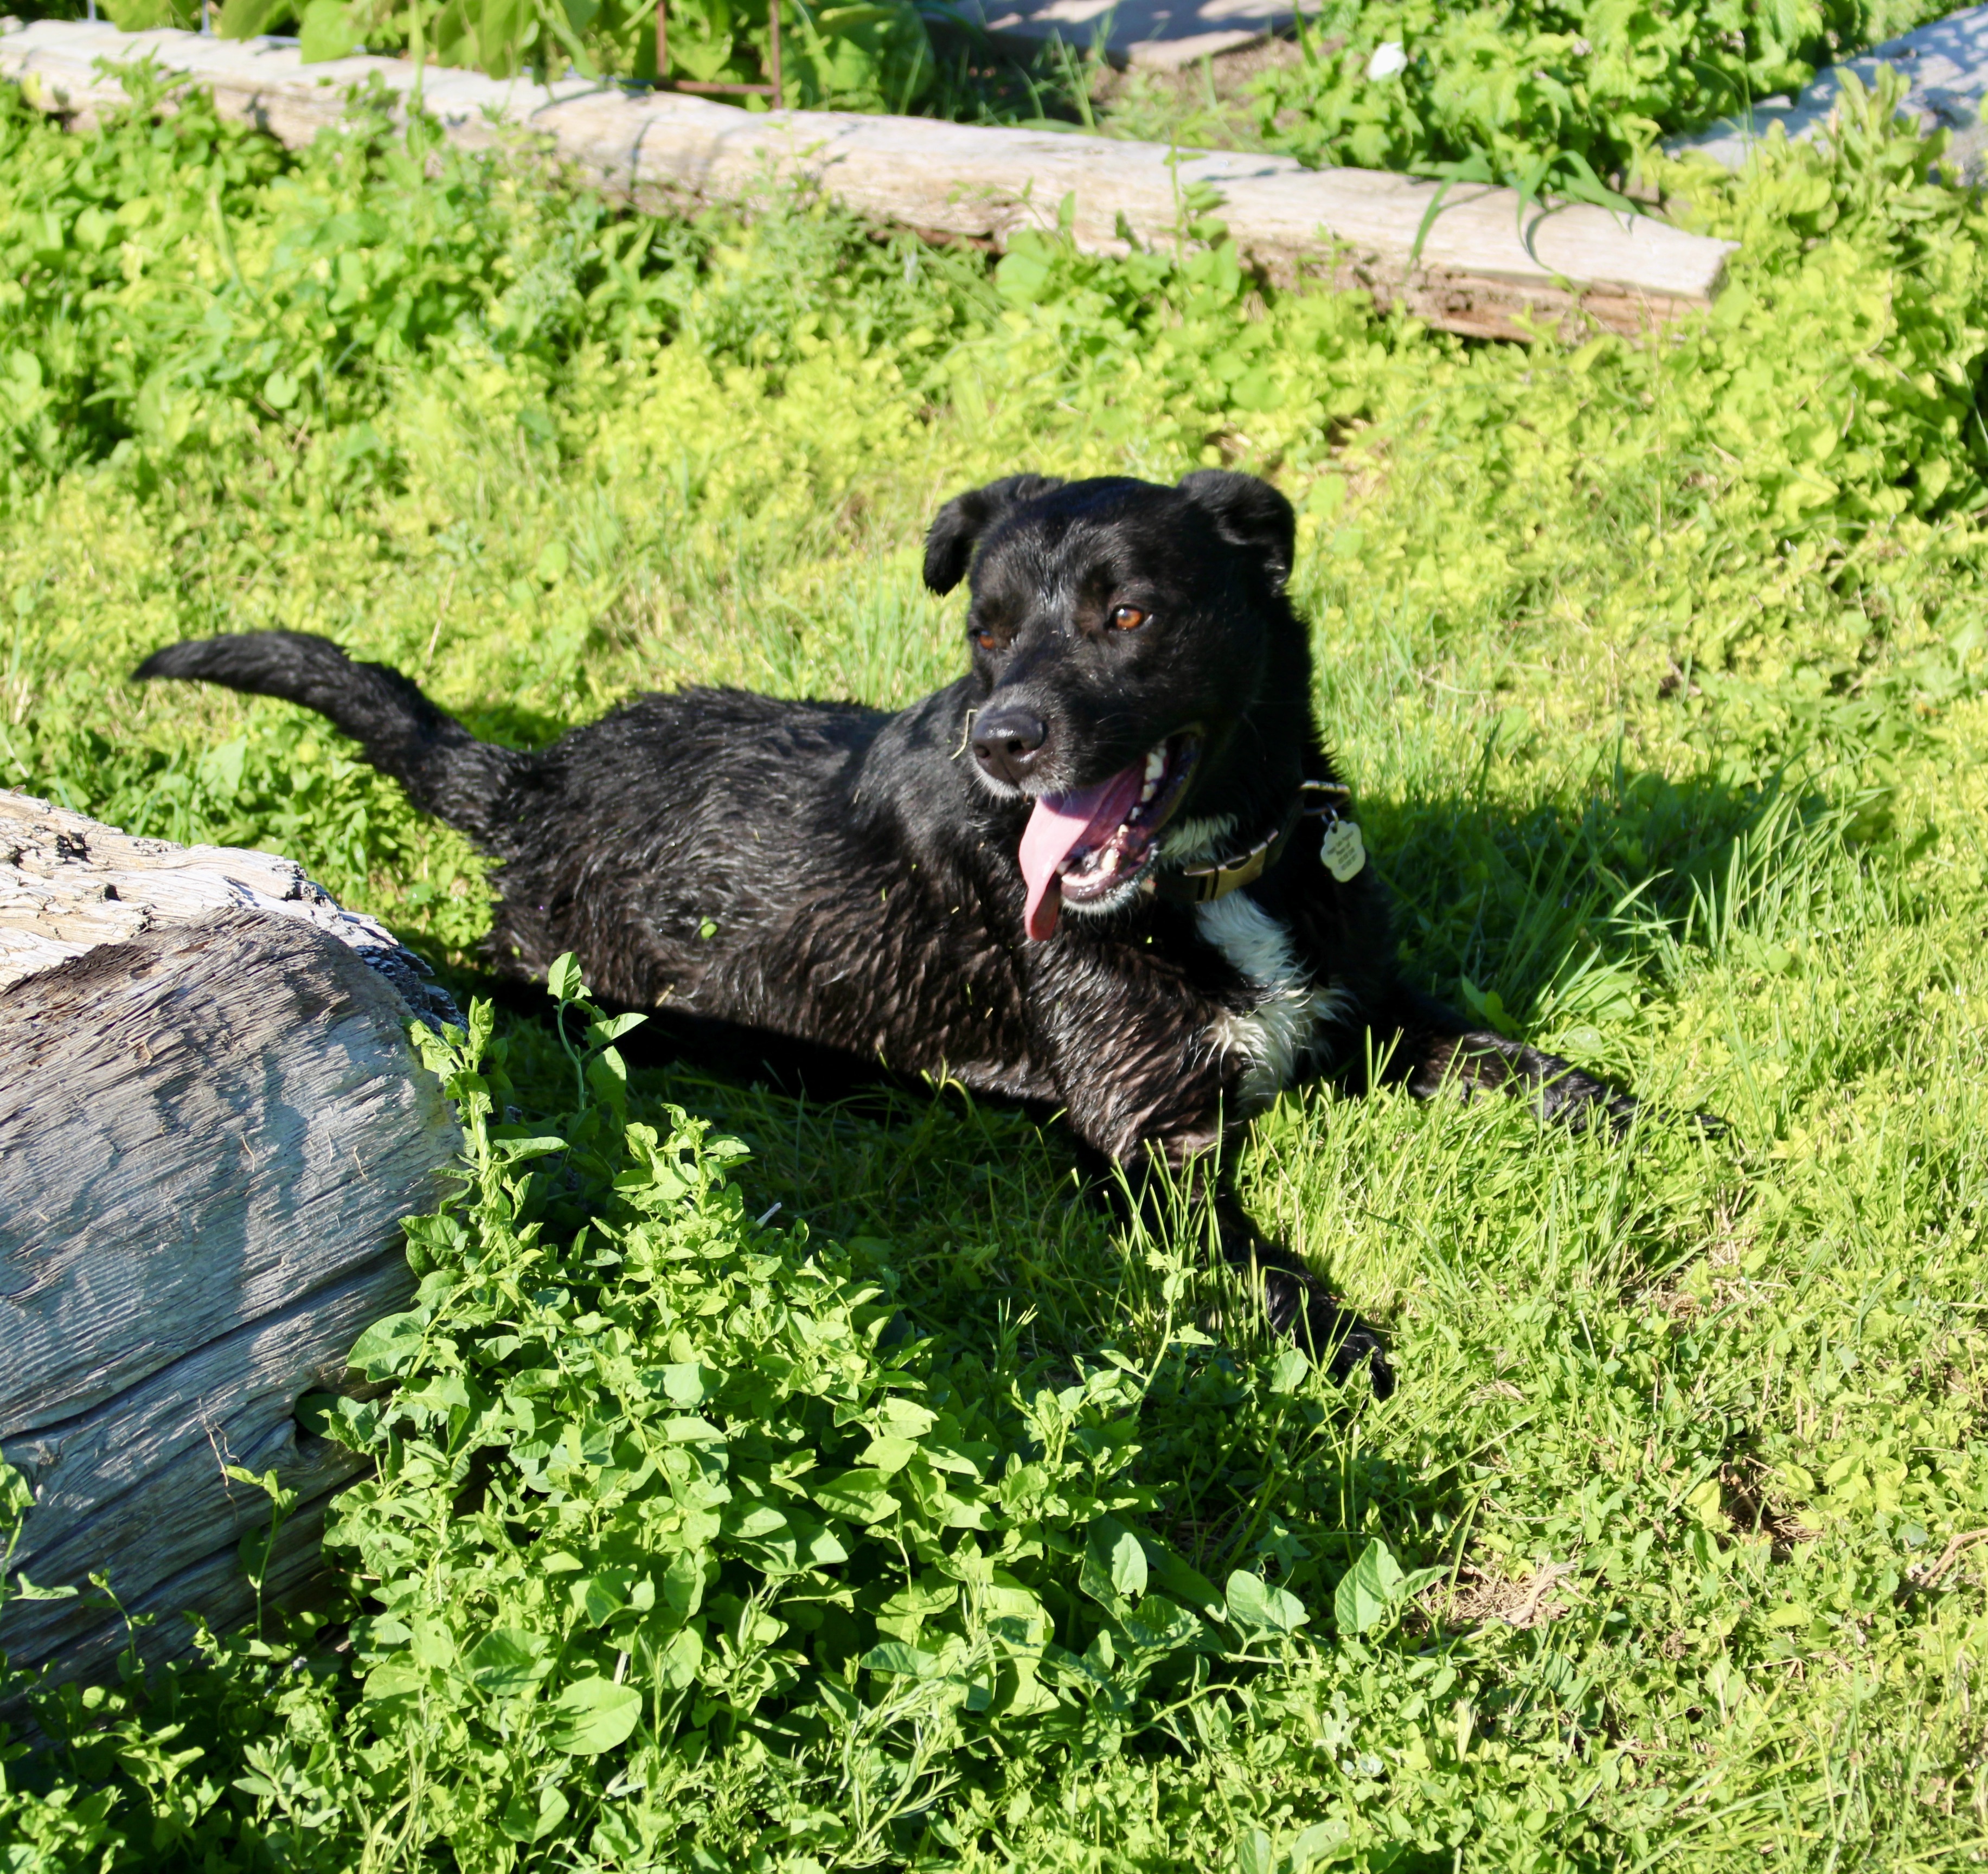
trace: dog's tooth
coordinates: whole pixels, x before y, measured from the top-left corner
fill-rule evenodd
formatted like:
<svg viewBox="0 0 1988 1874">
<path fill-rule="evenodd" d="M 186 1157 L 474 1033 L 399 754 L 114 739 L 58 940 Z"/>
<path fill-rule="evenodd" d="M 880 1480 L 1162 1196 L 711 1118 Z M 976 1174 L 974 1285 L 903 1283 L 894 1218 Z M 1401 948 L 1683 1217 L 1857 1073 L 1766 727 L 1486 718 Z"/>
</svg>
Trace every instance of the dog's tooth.
<svg viewBox="0 0 1988 1874">
<path fill-rule="evenodd" d="M 1158 782 L 1165 773 L 1166 761 L 1164 745 L 1152 749 L 1147 757 L 1144 769 L 1144 776 L 1149 788 Z"/>
</svg>

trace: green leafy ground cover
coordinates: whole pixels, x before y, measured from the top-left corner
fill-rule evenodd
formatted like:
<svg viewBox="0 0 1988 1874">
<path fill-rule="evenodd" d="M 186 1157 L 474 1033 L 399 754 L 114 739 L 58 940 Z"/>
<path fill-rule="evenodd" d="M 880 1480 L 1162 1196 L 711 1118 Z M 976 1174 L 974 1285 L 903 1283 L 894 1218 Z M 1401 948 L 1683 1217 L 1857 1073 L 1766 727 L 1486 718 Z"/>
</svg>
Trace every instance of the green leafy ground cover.
<svg viewBox="0 0 1988 1874">
<path fill-rule="evenodd" d="M 123 678 L 143 652 L 179 635 L 284 624 L 396 661 L 484 734 L 534 742 L 640 687 L 707 678 L 900 703 L 957 669 L 958 614 L 919 588 L 918 540 L 935 502 L 981 476 L 1237 464 L 1275 475 L 1303 514 L 1297 591 L 1317 631 L 1320 695 L 1420 978 L 1503 1024 L 1735 1128 L 1716 1144 L 1659 1123 L 1621 1142 L 1543 1132 L 1518 1108 L 1303 1094 L 1258 1124 L 1241 1171 L 1248 1200 L 1393 1334 L 1402 1387 L 1386 1404 L 1321 1383 L 1198 1267 L 1195 1222 L 1132 1240 L 1077 1199 L 1062 1135 L 945 1089 L 811 1105 L 642 1058 L 631 1036 L 514 1013 L 438 1052 L 475 1135 L 462 1199 L 410 1229 L 421 1299 L 357 1350 L 393 1398 L 309 1412 L 378 1460 L 336 1520 L 342 1602 L 210 1644 L 205 1666 L 41 1701 L 47 1748 L 5 1747 L 0 1848 L 6 1868 L 1953 1868 L 1988 1846 L 1983 1549 L 1949 1546 L 1988 1522 L 1980 1341 L 1988 860 L 1980 570 L 1988 449 L 1978 398 L 1988 299 L 1983 213 L 1872 110 L 1830 153 L 1773 151 L 1743 181 L 1672 178 L 1698 225 L 1746 242 L 1717 311 L 1658 341 L 1471 347 L 1341 298 L 1262 292 L 1222 247 L 1091 261 L 1043 239 L 999 264 L 874 238 L 807 203 L 755 224 L 658 225 L 393 135 L 375 118 L 292 159 L 205 110 L 69 139 L 0 102 L 0 777 L 139 832 L 277 848 L 434 957 L 467 998 L 485 902 L 478 862 L 299 711 Z"/>
<path fill-rule="evenodd" d="M 1311 19 L 1300 62 L 1270 70 L 1253 86 L 1260 131 L 1308 161 L 1454 174 L 1592 193 L 1604 178 L 1635 171 L 1659 137 L 1746 109 L 1754 100 L 1798 90 L 1839 51 L 1876 43 L 1949 10 L 1936 4 L 1785 0 L 1763 7 L 1728 0 L 1657 6 L 1613 0 L 1584 6 L 1526 0 L 1469 8 L 1433 0 L 1343 1 Z M 1374 55 L 1390 45 L 1396 53 L 1376 67 Z"/>
</svg>

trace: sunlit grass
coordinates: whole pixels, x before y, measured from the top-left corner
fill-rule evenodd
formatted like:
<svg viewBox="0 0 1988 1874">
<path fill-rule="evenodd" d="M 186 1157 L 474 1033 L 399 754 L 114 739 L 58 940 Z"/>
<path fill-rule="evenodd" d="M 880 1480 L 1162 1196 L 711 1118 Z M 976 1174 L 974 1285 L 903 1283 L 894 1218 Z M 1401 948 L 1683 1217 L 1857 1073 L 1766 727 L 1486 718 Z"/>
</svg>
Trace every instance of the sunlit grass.
<svg viewBox="0 0 1988 1874">
<path fill-rule="evenodd" d="M 1249 1207 L 1391 1333 L 1400 1392 L 1244 1392 L 1276 1354 L 1232 1280 L 1200 1269 L 1198 1219 L 1134 1237 L 1079 1192 L 1070 1140 L 1054 1121 L 918 1086 L 812 1100 L 638 1054 L 637 1108 L 681 1103 L 748 1142 L 747 1196 L 888 1272 L 918 1328 L 969 1348 L 1009 1336 L 1053 1374 L 1115 1350 L 1153 1377 L 1141 1427 L 1160 1522 L 1205 1571 L 1255 1565 L 1306 1597 L 1317 1645 L 1259 1683 L 1249 1719 L 1182 1754 L 989 1768 L 915 1852 L 971 1866 L 1281 1866 L 1307 1825 L 1338 1820 L 1366 1867 L 1955 1867 L 1988 1835 L 1980 1683 L 1983 1548 L 1920 1585 L 1950 1537 L 1988 1524 L 1981 1209 L 1988 1158 L 1988 740 L 1970 512 L 1873 514 L 1876 469 L 1819 518 L 1781 499 L 1771 437 L 1736 468 L 1726 397 L 1640 353 L 1468 348 L 1346 310 L 1175 310 L 1128 339 L 1124 279 L 1073 269 L 1046 299 L 1002 306 L 969 270 L 858 295 L 875 338 L 765 364 L 766 335 L 798 327 L 789 289 L 868 247 L 800 216 L 708 262 L 706 323 L 617 379 L 403 359 L 366 418 L 397 465 L 374 484 L 267 486 L 171 454 L 84 466 L 20 492 L 0 523 L 0 776 L 144 833 L 271 845 L 401 932 L 472 996 L 487 904 L 480 863 L 300 711 L 192 687 L 128 685 L 138 657 L 177 636 L 284 624 L 398 664 L 485 735 L 536 744 L 645 686 L 716 682 L 900 706 L 960 668 L 961 608 L 919 585 L 921 529 L 946 495 L 1016 469 L 1177 474 L 1212 455 L 1277 474 L 1305 508 L 1296 593 L 1315 626 L 1320 718 L 1349 778 L 1417 980 L 1645 1094 L 1646 1116 L 1621 1140 L 1540 1128 L 1523 1104 L 1306 1090 L 1256 1123 L 1238 1167 Z M 1332 1634 L 1333 1586 L 1371 1537 L 1445 1575 L 1401 1630 L 1366 1642 Z M 1832 304 L 1825 279 L 1783 348 L 1766 323 L 1731 340 L 1736 353 L 1848 428 L 1850 367 L 1814 363 Z M 1186 406 L 1234 346 L 1259 345 L 1294 386 L 1330 377 L 1352 414 Z M 1148 378 L 1160 333 L 1200 335 L 1201 363 Z M 549 1045 L 529 1000 L 502 1016 L 521 1062 Z M 1519 1627 L 1504 1620 L 1547 1566 L 1566 1571 Z M 1851 307 L 1835 343 L 1864 358 Z M 565 423 L 556 448 L 519 411 Z M 1459 1707 L 1456 1662 L 1483 1689 Z"/>
</svg>

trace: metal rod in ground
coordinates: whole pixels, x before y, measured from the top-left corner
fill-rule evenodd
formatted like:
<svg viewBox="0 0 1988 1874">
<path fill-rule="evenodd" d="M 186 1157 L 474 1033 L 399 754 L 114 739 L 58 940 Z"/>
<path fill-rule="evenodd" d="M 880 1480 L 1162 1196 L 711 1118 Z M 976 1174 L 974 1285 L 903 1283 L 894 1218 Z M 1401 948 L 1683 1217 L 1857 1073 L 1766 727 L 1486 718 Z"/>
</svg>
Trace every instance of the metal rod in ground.
<svg viewBox="0 0 1988 1874">
<path fill-rule="evenodd" d="M 656 82 L 659 88 L 667 86 L 668 81 L 668 63 L 666 15 L 666 0 L 656 0 L 655 21 L 655 42 Z"/>
<path fill-rule="evenodd" d="M 781 0 L 769 0 L 769 28 L 770 75 L 773 109 L 779 110 L 784 107 L 782 66 Z"/>
</svg>

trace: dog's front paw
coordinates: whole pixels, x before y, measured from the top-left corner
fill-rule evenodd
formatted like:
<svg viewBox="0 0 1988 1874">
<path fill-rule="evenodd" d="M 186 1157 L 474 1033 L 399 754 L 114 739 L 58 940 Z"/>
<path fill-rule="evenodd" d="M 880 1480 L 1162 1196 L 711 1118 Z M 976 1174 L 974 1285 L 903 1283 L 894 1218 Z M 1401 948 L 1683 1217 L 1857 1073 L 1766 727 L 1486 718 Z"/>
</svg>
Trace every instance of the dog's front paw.
<svg viewBox="0 0 1988 1874">
<path fill-rule="evenodd" d="M 1326 1367 L 1330 1378 L 1342 1383 L 1364 1363 L 1367 1368 L 1372 1392 L 1377 1401 L 1389 1398 L 1396 1389 L 1396 1378 L 1383 1341 L 1377 1331 L 1358 1317 L 1334 1310 L 1334 1318 L 1338 1325 L 1327 1329 L 1326 1345 L 1332 1350 Z M 1330 1337 L 1337 1334 L 1336 1344 Z"/>
<path fill-rule="evenodd" d="M 1396 1380 L 1381 1334 L 1372 1325 L 1344 1307 L 1314 1277 L 1293 1270 L 1270 1267 L 1262 1271 L 1264 1303 L 1271 1324 L 1303 1349 L 1334 1380 L 1342 1383 L 1364 1364 L 1376 1399 L 1385 1399 L 1395 1390 Z"/>
</svg>

